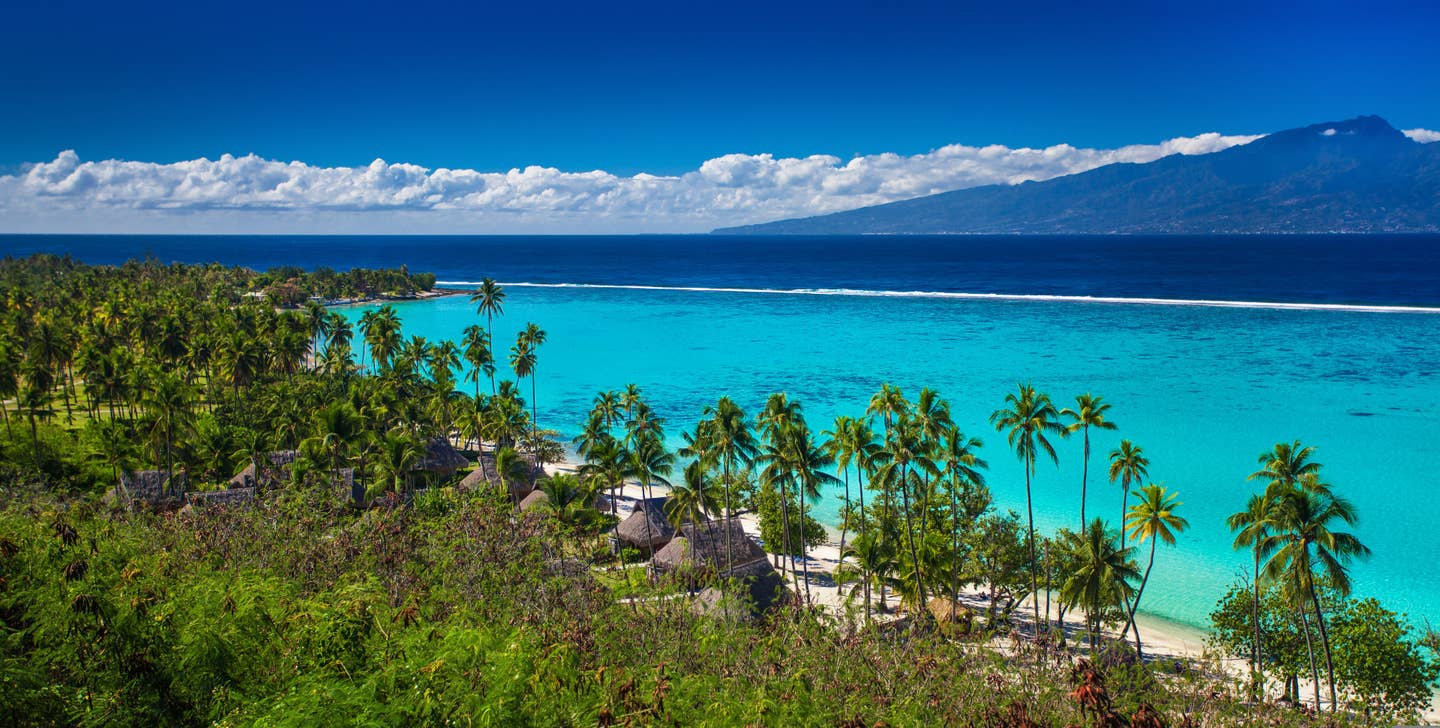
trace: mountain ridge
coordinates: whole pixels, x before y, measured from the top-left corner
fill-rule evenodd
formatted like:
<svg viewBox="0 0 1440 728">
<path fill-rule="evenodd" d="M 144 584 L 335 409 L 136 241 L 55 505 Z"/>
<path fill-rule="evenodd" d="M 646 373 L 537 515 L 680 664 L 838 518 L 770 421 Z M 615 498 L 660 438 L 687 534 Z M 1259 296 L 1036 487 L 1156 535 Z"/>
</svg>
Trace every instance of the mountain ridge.
<svg viewBox="0 0 1440 728">
<path fill-rule="evenodd" d="M 1172 155 L 1147 163 L 1118 163 L 1047 180 L 969 188 L 830 214 L 718 229 L 715 234 L 1221 234 L 1250 233 L 1440 232 L 1440 144 L 1420 144 L 1376 115 L 1281 130 L 1246 144 L 1203 155 Z"/>
</svg>

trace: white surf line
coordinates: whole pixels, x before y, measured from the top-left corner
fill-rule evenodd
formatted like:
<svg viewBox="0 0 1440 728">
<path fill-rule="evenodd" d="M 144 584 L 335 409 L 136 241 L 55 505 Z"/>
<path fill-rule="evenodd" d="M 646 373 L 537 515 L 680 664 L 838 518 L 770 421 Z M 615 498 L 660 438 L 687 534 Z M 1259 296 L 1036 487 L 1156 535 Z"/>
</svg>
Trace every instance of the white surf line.
<svg viewBox="0 0 1440 728">
<path fill-rule="evenodd" d="M 728 287 L 704 287 L 620 284 L 501 282 L 502 286 L 522 288 L 556 288 L 661 291 L 751 294 L 868 297 L 925 298 L 967 300 L 1057 302 L 1133 305 L 1160 305 L 1232 308 L 1377 313 L 1440 314 L 1440 307 L 1247 301 L 1063 295 L 870 290 L 862 289 L 783 289 Z M 437 281 L 436 286 L 479 286 L 477 281 Z"/>
</svg>

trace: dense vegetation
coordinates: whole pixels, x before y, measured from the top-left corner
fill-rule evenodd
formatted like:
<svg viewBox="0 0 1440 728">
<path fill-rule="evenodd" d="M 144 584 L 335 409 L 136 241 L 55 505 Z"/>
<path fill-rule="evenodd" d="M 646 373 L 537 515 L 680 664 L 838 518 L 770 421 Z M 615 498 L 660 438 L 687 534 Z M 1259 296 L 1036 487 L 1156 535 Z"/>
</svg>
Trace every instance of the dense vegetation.
<svg viewBox="0 0 1440 728">
<path fill-rule="evenodd" d="M 505 291 L 489 280 L 472 297 L 482 318 L 452 342 L 405 336 L 395 308 L 368 309 L 357 324 L 315 305 L 289 312 L 245 294 L 266 277 L 243 269 L 134 263 L 110 269 L 41 256 L 0 264 L 5 300 L 0 332 L 0 391 L 6 427 L 0 446 L 0 690 L 17 723 L 322 723 L 339 714 L 364 722 L 823 724 L 1146 725 L 1240 722 L 1260 712 L 1273 724 L 1306 724 L 1306 711 L 1251 699 L 1268 671 L 1293 705 L 1304 675 L 1341 719 L 1412 714 L 1440 668 L 1403 620 L 1371 600 L 1348 600 L 1347 563 L 1367 551 L 1344 529 L 1357 517 L 1302 444 L 1279 444 L 1261 456 L 1261 492 L 1231 523 L 1254 560 L 1254 582 L 1226 594 L 1215 614 L 1217 646 L 1253 663 L 1250 684 L 1209 662 L 1136 661 L 1143 646 L 1133 623 L 1151 576 L 1155 548 L 1188 527 L 1177 495 L 1151 483 L 1144 450 L 1127 439 L 1107 457 L 1104 476 L 1124 490 L 1119 529 L 1080 511 L 1076 530 L 1037 535 L 1030 513 L 997 512 L 985 484 L 981 440 L 956 428 L 943 397 L 926 388 L 912 401 L 887 384 L 871 400 L 865 417 L 842 417 L 817 434 L 799 403 L 775 393 L 754 416 L 722 396 L 670 452 L 663 419 L 634 386 L 600 394 L 574 445 L 583 460 L 577 474 L 536 479 L 530 462 L 554 462 L 564 451 L 536 417 L 534 389 L 546 332 L 528 324 L 503 360 L 516 379 L 499 381 L 490 323 L 504 311 Z M 754 622 L 714 619 L 691 610 L 690 583 L 650 581 L 607 550 L 601 537 L 616 521 L 594 498 L 627 482 L 669 486 L 665 515 L 675 524 L 753 511 L 769 552 L 800 557 L 781 560 L 791 599 Z M 1089 476 L 1091 429 L 1115 429 L 1102 398 L 1083 394 L 1065 409 L 1031 386 L 1007 394 L 991 421 L 1030 475 L 1073 435 Z M 274 450 L 297 451 L 283 482 L 242 507 L 149 508 L 115 485 L 140 468 L 187 476 L 191 490 L 218 488 L 244 465 L 260 466 Z M 821 491 L 843 490 L 841 583 L 849 609 L 815 609 L 807 553 L 826 538 L 810 511 Z M 493 458 L 493 487 L 467 488 L 416 470 L 428 443 L 439 436 Z M 515 504 L 533 483 L 546 495 L 544 507 L 522 512 Z M 353 472 L 364 498 L 335 491 L 342 471 Z M 987 598 L 977 614 L 957 599 L 969 589 Z M 320 275 L 281 270 L 261 286 Z M 386 273 L 351 272 L 348 281 L 385 280 Z M 1067 613 L 1084 623 L 1067 633 Z"/>
</svg>

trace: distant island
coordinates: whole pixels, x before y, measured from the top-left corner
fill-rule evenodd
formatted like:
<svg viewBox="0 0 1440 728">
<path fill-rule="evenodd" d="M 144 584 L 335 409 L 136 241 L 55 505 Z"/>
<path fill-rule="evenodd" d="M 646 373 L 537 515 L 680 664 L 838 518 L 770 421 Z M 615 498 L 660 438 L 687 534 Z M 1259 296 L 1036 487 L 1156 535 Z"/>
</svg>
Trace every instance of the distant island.
<svg viewBox="0 0 1440 728">
<path fill-rule="evenodd" d="M 1040 182 L 976 187 L 826 215 L 717 229 L 717 234 L 1183 234 L 1440 232 L 1440 144 L 1419 144 L 1378 116 L 1363 116 L 1346 121 L 1328 122 L 1277 132 L 1250 143 L 1206 155 L 1174 155 L 1144 164 L 1120 163 Z"/>
</svg>

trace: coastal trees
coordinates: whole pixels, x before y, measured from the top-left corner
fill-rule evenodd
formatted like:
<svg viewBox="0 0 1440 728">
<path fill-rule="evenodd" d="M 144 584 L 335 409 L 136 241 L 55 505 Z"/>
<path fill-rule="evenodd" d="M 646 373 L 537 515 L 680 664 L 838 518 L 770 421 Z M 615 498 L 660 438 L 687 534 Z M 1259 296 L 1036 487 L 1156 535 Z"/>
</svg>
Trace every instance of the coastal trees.
<svg viewBox="0 0 1440 728">
<path fill-rule="evenodd" d="M 477 312 L 486 317 L 486 342 L 493 341 L 493 317 L 503 313 L 503 306 L 506 296 L 502 287 L 489 277 L 484 277 L 479 288 L 470 295 L 470 302 L 477 305 Z M 489 371 L 492 388 L 492 395 L 496 393 L 494 373 Z"/>
<path fill-rule="evenodd" d="M 1138 545 L 1148 540 L 1150 545 L 1148 562 L 1133 601 L 1129 607 L 1128 626 L 1135 631 L 1137 655 L 1142 654 L 1141 640 L 1139 630 L 1135 625 L 1135 618 L 1153 567 L 1157 542 L 1162 540 L 1171 547 L 1176 543 L 1175 535 L 1189 528 L 1188 521 L 1175 513 L 1180 504 L 1174 492 L 1167 492 L 1160 485 L 1150 484 L 1139 491 L 1140 502 L 1133 506 L 1126 517 L 1125 527 Z"/>
<path fill-rule="evenodd" d="M 1248 500 L 1245 509 L 1229 516 L 1226 521 L 1227 526 L 1235 535 L 1233 546 L 1234 550 L 1250 549 L 1253 555 L 1253 574 L 1252 578 L 1253 598 L 1253 613 L 1252 620 L 1254 635 L 1252 643 L 1251 668 L 1252 689 L 1258 692 L 1263 690 L 1263 683 L 1260 652 L 1262 643 L 1260 611 L 1261 588 L 1260 571 L 1262 560 L 1269 555 L 1268 548 L 1274 545 L 1268 540 L 1275 515 L 1273 511 L 1274 500 L 1263 494 L 1253 494 Z"/>
<path fill-rule="evenodd" d="M 1096 517 L 1069 547 L 1074 569 L 1060 588 L 1060 599 L 1069 605 L 1082 607 L 1085 611 L 1092 650 L 1097 645 L 1101 623 L 1107 610 L 1119 609 L 1132 592 L 1131 582 L 1138 580 L 1140 575 L 1130 558 L 1131 549 L 1116 546 L 1115 537 L 1102 520 Z"/>
<path fill-rule="evenodd" d="M 1369 550 L 1351 532 L 1335 530 L 1337 526 L 1355 525 L 1356 518 L 1353 506 L 1345 499 L 1332 494 L 1329 489 L 1312 485 L 1307 488 L 1294 488 L 1279 495 L 1273 533 L 1266 538 L 1266 549 L 1273 553 L 1264 568 L 1264 576 L 1291 586 L 1308 599 L 1318 626 L 1325 658 L 1332 713 L 1336 708 L 1335 672 L 1331 647 L 1323 610 L 1316 586 L 1317 576 L 1340 595 L 1348 595 L 1350 587 L 1347 565 L 1352 559 L 1369 557 Z"/>
<path fill-rule="evenodd" d="M 1067 428 L 1070 433 L 1081 432 L 1083 441 L 1082 458 L 1082 484 L 1080 506 L 1080 521 L 1082 530 L 1086 522 L 1085 513 L 1088 480 L 1088 464 L 1091 452 L 1090 441 L 1090 429 L 1115 430 L 1117 426 L 1106 418 L 1106 413 L 1112 406 L 1104 401 L 1102 397 L 1087 393 L 1076 396 L 1076 405 L 1074 409 L 1067 408 L 1061 411 L 1061 415 L 1073 419 Z"/>
<path fill-rule="evenodd" d="M 495 369 L 489 332 L 476 325 L 471 325 L 464 329 L 462 340 L 463 356 L 471 368 L 466 374 L 466 378 L 471 380 L 475 386 L 475 398 L 480 396 L 479 383 L 482 376 L 488 376 L 492 383 L 492 396 L 494 392 L 494 377 Z"/>
<path fill-rule="evenodd" d="M 1007 406 L 992 413 L 990 420 L 998 432 L 1006 432 L 1007 441 L 1023 464 L 1026 488 L 1029 555 L 1032 596 L 1038 593 L 1038 578 L 1031 484 L 1037 455 L 1043 453 L 1058 465 L 1058 458 L 1049 438 L 1054 435 L 1062 437 L 1068 432 L 1058 420 L 1059 414 L 1047 395 L 1036 391 L 1032 385 L 1021 384 L 1017 391 L 1006 395 L 1005 401 Z M 1040 623 L 1038 599 L 1033 599 L 1034 623 L 1038 632 Z"/>
<path fill-rule="evenodd" d="M 1128 510 L 1128 497 L 1132 483 L 1139 483 L 1148 476 L 1149 461 L 1141 447 L 1134 445 L 1129 439 L 1122 439 L 1118 447 L 1110 452 L 1109 459 L 1108 478 L 1111 483 L 1119 482 L 1122 492 L 1122 507 L 1120 513 L 1123 520 Z M 1124 547 L 1125 533 L 1122 529 L 1120 534 L 1121 546 Z"/>
</svg>

